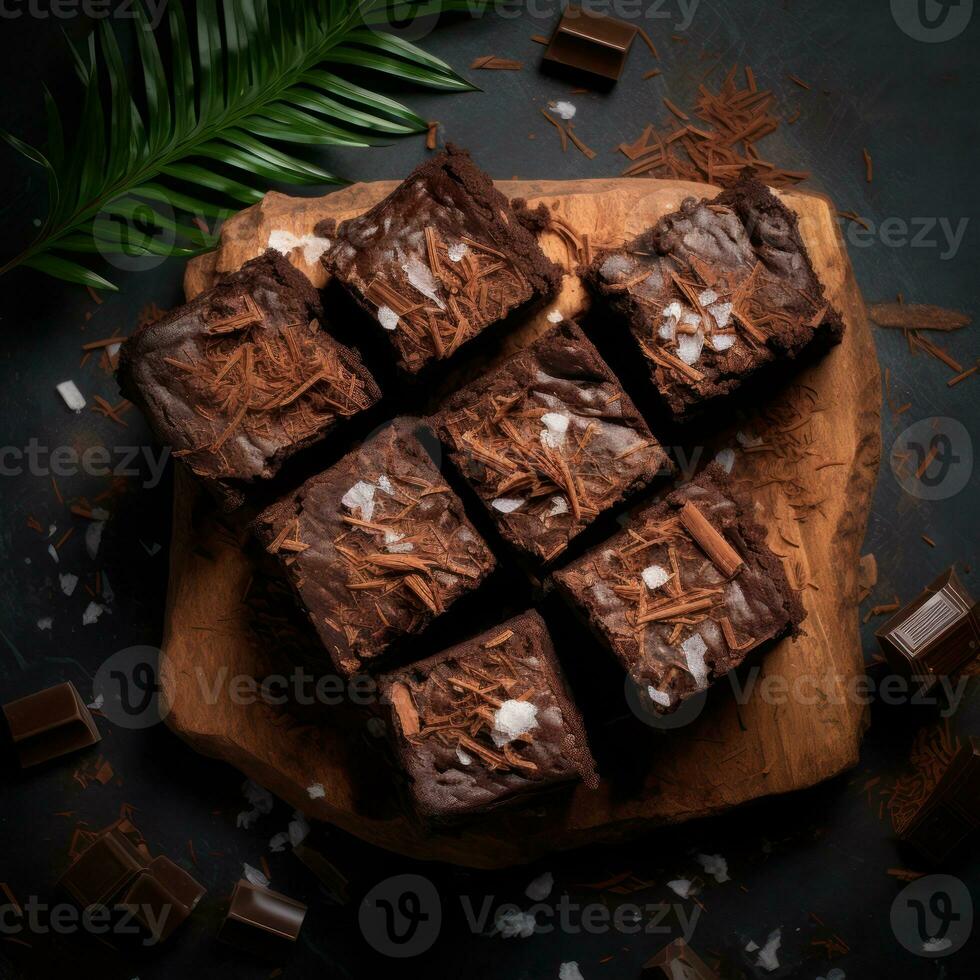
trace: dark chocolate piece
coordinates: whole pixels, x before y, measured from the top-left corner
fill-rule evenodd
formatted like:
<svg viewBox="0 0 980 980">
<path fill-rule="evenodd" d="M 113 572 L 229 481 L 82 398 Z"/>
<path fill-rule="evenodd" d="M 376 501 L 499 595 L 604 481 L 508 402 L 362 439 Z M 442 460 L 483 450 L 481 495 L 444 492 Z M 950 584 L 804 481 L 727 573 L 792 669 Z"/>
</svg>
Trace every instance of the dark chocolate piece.
<svg viewBox="0 0 980 980">
<path fill-rule="evenodd" d="M 596 516 L 672 469 L 669 460 L 620 384 L 577 325 L 565 321 L 505 361 L 500 367 L 452 396 L 428 422 L 449 450 L 451 460 L 486 505 L 503 536 L 520 550 L 546 562 L 553 560 Z"/>
<path fill-rule="evenodd" d="M 708 967 L 698 955 L 687 944 L 684 939 L 680 938 L 670 943 L 643 965 L 642 974 L 643 980 L 718 980 L 718 975 Z"/>
<path fill-rule="evenodd" d="M 765 642 L 797 631 L 806 613 L 788 581 L 781 560 L 767 546 L 764 530 L 752 519 L 752 503 L 729 488 L 726 472 L 714 463 L 691 482 L 631 516 L 622 531 L 553 575 L 563 594 L 587 617 L 590 625 L 620 661 L 653 711 L 668 713 L 743 662 L 748 653 Z"/>
<path fill-rule="evenodd" d="M 355 351 L 340 344 L 321 325 L 323 314 L 318 293 L 308 279 L 277 252 L 270 251 L 222 279 L 195 299 L 137 332 L 121 348 L 119 376 L 123 393 L 141 407 L 158 439 L 212 487 L 229 508 L 241 504 L 247 484 L 274 477 L 286 458 L 322 439 L 342 421 L 377 402 L 381 392 Z"/>
<path fill-rule="evenodd" d="M 149 859 L 123 834 L 114 828 L 101 835 L 79 856 L 63 875 L 58 884 L 73 898 L 80 908 L 85 909 L 94 905 L 110 905 L 149 865 Z"/>
<path fill-rule="evenodd" d="M 875 634 L 891 667 L 905 674 L 936 679 L 954 674 L 975 658 L 980 650 L 980 603 L 975 603 L 951 567 L 934 580 L 918 597 L 894 614 Z"/>
<path fill-rule="evenodd" d="M 484 813 L 503 804 L 522 802 L 542 791 L 582 782 L 592 788 L 599 784 L 580 715 L 570 697 L 547 629 L 539 614 L 531 610 L 454 647 L 380 679 L 381 700 L 391 706 L 390 730 L 397 754 L 410 779 L 410 790 L 418 813 L 424 820 L 440 823 Z"/>
<path fill-rule="evenodd" d="M 59 884 L 83 910 L 95 906 L 104 906 L 127 927 L 111 931 L 112 944 L 130 944 L 151 945 L 165 942 L 193 911 L 205 893 L 205 889 L 190 875 L 165 856 L 158 856 L 152 860 L 117 829 L 111 829 L 98 837 L 73 863 L 61 877 Z"/>
<path fill-rule="evenodd" d="M 941 778 L 906 824 L 897 830 L 900 838 L 911 843 L 932 862 L 941 862 L 956 850 L 980 825 L 980 739 L 971 736 L 958 750 Z"/>
<path fill-rule="evenodd" d="M 467 342 L 529 303 L 546 300 L 556 294 L 561 278 L 560 269 L 545 256 L 537 242 L 512 213 L 508 201 L 463 150 L 450 146 L 418 167 L 390 195 L 361 216 L 340 224 L 332 247 L 322 258 L 323 264 L 368 315 L 376 333 L 392 345 L 400 368 L 414 374 L 432 362 L 446 359 Z"/>
<path fill-rule="evenodd" d="M 101 738 L 91 713 L 71 682 L 66 682 L 4 705 L 3 710 L 21 766 L 25 769 L 96 744 Z"/>
<path fill-rule="evenodd" d="M 620 78 L 629 51 L 637 32 L 636 27 L 616 18 L 591 13 L 570 5 L 565 10 L 553 33 L 543 57 L 545 62 L 615 82 Z"/>
<path fill-rule="evenodd" d="M 242 879 L 236 884 L 226 917 L 219 932 L 219 940 L 260 955 L 275 958 L 289 951 L 299 936 L 307 911 L 305 904 L 271 890 Z"/>
<path fill-rule="evenodd" d="M 686 199 L 678 212 L 668 215 L 624 248 L 599 254 L 583 275 L 589 288 L 626 321 L 648 364 L 652 383 L 675 419 L 686 420 L 735 392 L 762 369 L 793 361 L 808 351 L 824 349 L 841 341 L 845 324 L 827 301 L 798 231 L 797 217 L 758 180 L 746 178 L 714 199 Z"/>
<path fill-rule="evenodd" d="M 340 673 L 350 677 L 383 654 L 394 641 L 417 634 L 462 596 L 477 589 L 495 565 L 495 558 L 464 514 L 463 507 L 414 435 L 416 420 L 400 417 L 339 462 L 263 512 L 254 524 L 255 533 L 269 552 L 276 555 Z"/>
</svg>

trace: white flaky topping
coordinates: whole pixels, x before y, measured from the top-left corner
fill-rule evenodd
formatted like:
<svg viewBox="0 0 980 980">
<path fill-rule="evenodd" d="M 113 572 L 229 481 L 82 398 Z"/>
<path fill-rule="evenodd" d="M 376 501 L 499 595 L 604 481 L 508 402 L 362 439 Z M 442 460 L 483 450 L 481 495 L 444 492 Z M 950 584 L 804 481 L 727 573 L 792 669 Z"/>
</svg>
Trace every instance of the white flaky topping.
<svg viewBox="0 0 980 980">
<path fill-rule="evenodd" d="M 417 256 L 412 255 L 402 265 L 402 269 L 405 273 L 409 283 L 420 293 L 433 301 L 440 309 L 444 309 L 445 305 L 439 294 L 441 287 L 428 267 Z"/>
<path fill-rule="evenodd" d="M 657 589 L 664 585 L 671 577 L 667 570 L 658 565 L 652 565 L 642 570 L 641 574 L 642 578 L 648 589 L 653 590 Z"/>
<path fill-rule="evenodd" d="M 77 413 L 82 411 L 86 405 L 86 400 L 72 379 L 60 383 L 55 387 L 69 409 Z"/>
<path fill-rule="evenodd" d="M 353 512 L 357 512 L 362 520 L 369 521 L 373 517 L 375 485 L 364 481 L 358 481 L 341 497 L 341 503 Z"/>
<path fill-rule="evenodd" d="M 493 727 L 491 734 L 495 745 L 499 748 L 537 727 L 537 706 L 530 702 L 511 699 L 503 702 L 494 714 Z"/>
<path fill-rule="evenodd" d="M 287 230 L 275 230 L 270 233 L 267 246 L 282 254 L 287 255 L 296 248 L 302 248 L 304 260 L 311 265 L 315 264 L 329 247 L 331 243 L 329 239 L 309 234 L 298 236 Z"/>
<path fill-rule="evenodd" d="M 541 417 L 541 422 L 543 426 L 540 436 L 542 444 L 548 448 L 558 448 L 563 445 L 570 420 L 567 415 L 555 412 L 548 412 Z"/>
<path fill-rule="evenodd" d="M 713 304 L 708 307 L 708 311 L 714 319 L 719 328 L 723 329 L 729 324 L 733 307 L 731 302 Z"/>
<path fill-rule="evenodd" d="M 698 296 L 698 302 L 704 307 L 708 307 L 716 302 L 720 296 L 712 289 L 706 289 Z"/>
<path fill-rule="evenodd" d="M 700 633 L 695 633 L 682 642 L 681 646 L 685 654 L 688 670 L 694 679 L 696 684 L 699 689 L 706 686 L 708 673 L 704 655 L 707 650 L 706 644 Z"/>
<path fill-rule="evenodd" d="M 549 322 L 555 324 L 562 322 L 564 318 L 562 312 L 557 308 L 550 311 L 549 312 L 546 317 Z"/>
<path fill-rule="evenodd" d="M 568 502 L 567 498 L 561 495 L 555 495 L 550 500 L 550 507 L 548 513 L 549 516 L 557 516 L 568 512 Z"/>
<path fill-rule="evenodd" d="M 521 498 L 513 498 L 501 497 L 493 500 L 491 506 L 495 509 L 505 514 L 514 512 L 525 504 L 525 500 Z"/>
<path fill-rule="evenodd" d="M 669 694 L 660 691 L 650 684 L 647 688 L 648 695 L 652 701 L 663 706 L 669 706 L 671 702 L 671 698 Z"/>
<path fill-rule="evenodd" d="M 677 356 L 683 361 L 689 365 L 697 363 L 701 355 L 704 343 L 704 336 L 700 330 L 694 334 L 679 334 L 677 340 Z"/>
<path fill-rule="evenodd" d="M 459 262 L 466 255 L 469 250 L 468 246 L 464 243 L 460 242 L 448 246 L 447 251 L 448 258 L 453 262 Z"/>
<path fill-rule="evenodd" d="M 731 348 L 735 342 L 735 336 L 731 334 L 712 334 L 711 339 L 712 348 L 717 352 L 722 352 Z"/>
<path fill-rule="evenodd" d="M 397 329 L 399 322 L 399 316 L 394 310 L 387 306 L 383 305 L 378 308 L 377 315 L 379 322 L 384 329 L 391 331 Z"/>
<path fill-rule="evenodd" d="M 456 746 L 456 755 L 458 760 L 462 765 L 466 766 L 470 765 L 472 761 L 472 757 L 459 746 Z"/>
<path fill-rule="evenodd" d="M 715 457 L 715 462 L 722 466 L 726 473 L 731 474 L 735 461 L 735 454 L 734 450 L 730 448 L 719 450 Z"/>
</svg>

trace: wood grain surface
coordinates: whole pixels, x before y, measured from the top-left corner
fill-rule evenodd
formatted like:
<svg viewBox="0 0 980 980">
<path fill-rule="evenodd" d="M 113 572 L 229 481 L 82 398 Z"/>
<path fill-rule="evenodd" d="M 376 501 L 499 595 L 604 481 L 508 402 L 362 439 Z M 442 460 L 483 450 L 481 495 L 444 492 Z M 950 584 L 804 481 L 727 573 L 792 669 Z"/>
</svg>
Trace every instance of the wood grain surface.
<svg viewBox="0 0 980 980">
<path fill-rule="evenodd" d="M 227 528 L 182 469 L 177 474 L 168 602 L 161 668 L 170 728 L 201 752 L 230 763 L 298 809 L 382 847 L 416 857 L 487 868 L 527 862 L 554 850 L 642 834 L 655 827 L 724 812 L 749 800 L 808 787 L 856 765 L 867 712 L 847 688 L 863 668 L 858 625 L 859 557 L 880 456 L 880 379 L 870 329 L 830 201 L 794 190 L 779 195 L 796 213 L 817 272 L 848 325 L 844 342 L 750 416 L 738 419 L 716 442 L 737 448 L 734 476 L 753 496 L 773 550 L 784 556 L 791 581 L 799 588 L 808 613 L 804 637 L 776 645 L 766 656 L 750 693 L 738 704 L 731 692 L 712 698 L 696 721 L 670 732 L 649 731 L 649 743 L 623 747 L 642 760 L 639 777 L 626 786 L 604 777 L 600 787 L 517 811 L 499 811 L 458 832 L 436 834 L 420 829 L 386 788 L 392 774 L 374 763 L 367 727 L 357 713 L 332 712 L 312 724 L 265 702 L 229 695 L 230 678 L 265 675 L 271 660 L 255 641 L 242 600 L 254 569 L 242 549 L 244 533 Z M 619 243 L 678 206 L 684 197 L 718 193 L 706 185 L 672 181 L 612 179 L 607 180 L 498 182 L 504 194 L 549 206 L 578 234 L 597 244 Z M 219 249 L 188 264 L 184 287 L 189 298 L 207 287 L 214 277 L 263 252 L 273 231 L 288 231 L 302 239 L 324 218 L 341 219 L 359 213 L 389 192 L 396 182 L 355 185 L 322 198 L 297 199 L 274 193 L 225 224 Z M 576 259 L 567 240 L 548 231 L 541 244 L 568 272 L 556 304 L 567 317 L 583 312 L 589 300 L 573 271 Z M 500 352 L 525 344 L 548 326 L 544 310 L 507 333 Z M 325 280 L 310 240 L 290 252 L 290 259 L 318 284 Z M 307 789 L 317 783 L 324 794 L 313 799 Z"/>
</svg>

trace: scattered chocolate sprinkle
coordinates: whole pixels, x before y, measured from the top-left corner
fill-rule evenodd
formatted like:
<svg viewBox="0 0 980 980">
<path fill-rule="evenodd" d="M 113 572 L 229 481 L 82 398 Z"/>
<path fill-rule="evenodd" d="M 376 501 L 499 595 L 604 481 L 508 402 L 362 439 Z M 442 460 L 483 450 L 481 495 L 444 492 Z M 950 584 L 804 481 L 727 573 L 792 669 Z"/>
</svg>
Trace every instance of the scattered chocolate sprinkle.
<svg viewBox="0 0 980 980">
<path fill-rule="evenodd" d="M 726 578 L 732 577 L 743 567 L 744 561 L 724 537 L 704 516 L 693 502 L 687 501 L 679 514 L 681 522 L 709 558 Z"/>
<path fill-rule="evenodd" d="M 978 372 L 978 367 L 976 365 L 965 370 L 947 381 L 947 386 L 951 388 L 957 385 L 969 377 Z"/>
<path fill-rule="evenodd" d="M 550 42 L 550 39 L 546 35 L 535 34 L 530 38 L 533 42 L 547 46 Z"/>
<path fill-rule="evenodd" d="M 971 323 L 971 317 L 967 314 L 954 310 L 927 304 L 906 304 L 902 302 L 873 304 L 867 309 L 876 326 L 906 330 L 930 330 L 947 332 L 961 329 Z"/>
<path fill-rule="evenodd" d="M 438 121 L 429 121 L 427 125 L 427 132 L 425 145 L 427 150 L 434 151 L 437 147 L 437 133 L 439 125 Z"/>
<path fill-rule="evenodd" d="M 807 90 L 811 90 L 811 85 L 793 73 L 788 73 L 788 77 L 793 83 L 802 88 Z"/>
<path fill-rule="evenodd" d="M 478 57 L 470 65 L 470 69 L 501 70 L 519 70 L 523 68 L 523 63 L 516 60 L 497 57 L 492 55 Z"/>
<path fill-rule="evenodd" d="M 866 179 L 867 183 L 873 183 L 873 163 L 871 155 L 867 148 L 863 148 L 863 154 L 866 170 Z"/>
<path fill-rule="evenodd" d="M 642 78 L 645 80 L 661 75 L 662 73 L 661 69 L 656 68 L 648 71 L 643 74 Z"/>
</svg>

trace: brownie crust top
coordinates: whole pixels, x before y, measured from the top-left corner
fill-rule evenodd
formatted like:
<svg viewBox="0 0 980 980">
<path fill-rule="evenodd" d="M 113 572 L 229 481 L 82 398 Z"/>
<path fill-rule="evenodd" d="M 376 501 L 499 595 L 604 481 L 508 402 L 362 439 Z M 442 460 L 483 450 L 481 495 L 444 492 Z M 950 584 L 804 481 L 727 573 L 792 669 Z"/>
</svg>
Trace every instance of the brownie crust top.
<svg viewBox="0 0 980 980">
<path fill-rule="evenodd" d="M 353 415 L 379 400 L 380 392 L 356 352 L 336 342 L 319 324 L 323 314 L 318 293 L 306 277 L 271 249 L 161 320 L 143 327 L 121 347 L 119 375 L 123 393 L 142 408 L 157 436 L 199 476 L 213 480 L 250 480 L 274 476 L 285 457 L 320 438 L 342 418 Z"/>
<path fill-rule="evenodd" d="M 559 268 L 545 257 L 533 235 L 519 222 L 507 199 L 494 188 L 492 180 L 473 163 L 468 153 L 453 146 L 417 167 L 388 197 L 360 216 L 344 222 L 337 228 L 334 243 L 321 259 L 325 266 L 352 294 L 394 346 L 401 367 L 415 373 L 431 361 L 448 357 L 467 341 L 531 300 L 550 298 L 557 290 L 561 276 Z"/>
<path fill-rule="evenodd" d="M 360 671 L 400 636 L 417 633 L 462 595 L 478 587 L 497 562 L 466 516 L 461 505 L 413 434 L 418 420 L 399 418 L 336 464 L 260 514 L 252 527 L 268 552 L 278 555 L 312 622 L 340 671 L 348 676 Z"/>
<path fill-rule="evenodd" d="M 451 397 L 430 424 L 450 450 L 455 464 L 473 486 L 510 542 L 546 561 L 553 559 L 595 516 L 671 468 L 667 456 L 632 403 L 584 333 L 572 321 L 564 321 L 506 361 L 497 370 Z"/>
<path fill-rule="evenodd" d="M 840 341 L 844 328 L 840 316 L 828 303 L 799 234 L 796 216 L 756 179 L 744 179 L 712 200 L 686 199 L 679 210 L 662 218 L 656 225 L 622 249 L 601 254 L 584 273 L 588 285 L 626 318 L 668 406 L 680 418 L 696 413 L 705 402 L 733 392 L 753 372 L 779 358 L 796 358 L 812 344 L 829 345 Z"/>
<path fill-rule="evenodd" d="M 516 795 L 575 779 L 595 787 L 597 778 L 579 713 L 568 695 L 547 629 L 539 614 L 531 610 L 461 644 L 407 668 L 381 677 L 382 699 L 391 704 L 395 738 L 403 764 L 413 781 L 412 790 L 422 815 L 445 817 L 489 809 Z"/>
<path fill-rule="evenodd" d="M 730 490 L 724 469 L 713 463 L 696 479 L 635 514 L 622 531 L 554 575 L 560 587 L 588 615 L 590 622 L 658 710 L 669 711 L 741 663 L 749 652 L 767 641 L 795 631 L 806 615 L 798 596 L 791 588 L 780 560 L 766 545 L 764 531 L 753 518 L 748 500 Z"/>
</svg>

